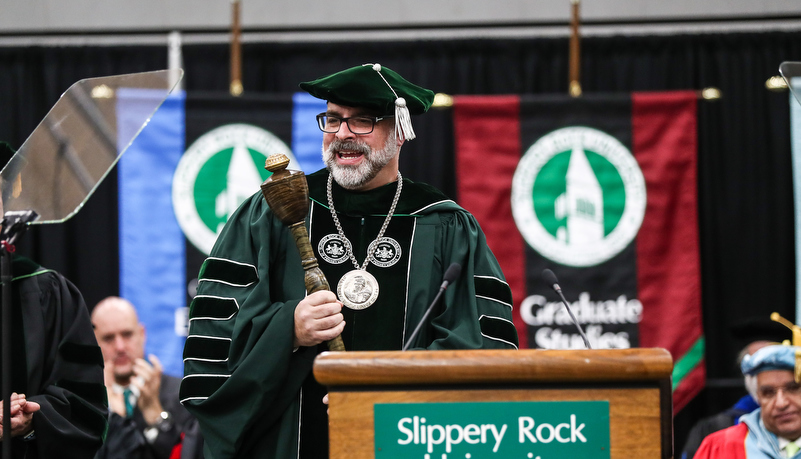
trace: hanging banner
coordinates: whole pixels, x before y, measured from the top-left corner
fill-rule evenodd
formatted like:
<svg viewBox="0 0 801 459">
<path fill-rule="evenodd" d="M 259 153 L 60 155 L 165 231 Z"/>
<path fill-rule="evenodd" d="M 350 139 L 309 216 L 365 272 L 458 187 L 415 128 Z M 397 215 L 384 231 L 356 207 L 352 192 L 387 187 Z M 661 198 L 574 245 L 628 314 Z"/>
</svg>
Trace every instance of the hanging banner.
<svg viewBox="0 0 801 459">
<path fill-rule="evenodd" d="M 672 353 L 675 365 L 673 377 L 675 410 L 682 408 L 703 386 L 704 378 L 696 172 L 697 150 L 696 96 L 691 91 L 624 95 L 591 95 L 577 99 L 560 96 L 460 96 L 455 99 L 454 116 L 459 202 L 477 217 L 514 293 L 516 322 L 522 347 L 558 349 L 584 348 L 583 340 L 555 293 L 541 279 L 545 268 L 555 271 L 568 302 L 594 348 L 664 347 Z"/>
<path fill-rule="evenodd" d="M 185 261 L 184 238 L 177 221 L 169 198 L 174 170 L 184 150 L 184 92 L 176 92 L 166 100 L 120 159 L 118 166 L 120 296 L 133 304 L 146 331 L 145 353 L 157 355 L 166 373 L 175 376 L 183 375 L 182 353 L 185 333 Z M 118 130 L 139 129 L 142 117 L 136 115 L 139 105 L 152 111 L 152 104 L 146 98 L 163 97 L 163 94 L 132 90 L 118 92 Z"/>
</svg>

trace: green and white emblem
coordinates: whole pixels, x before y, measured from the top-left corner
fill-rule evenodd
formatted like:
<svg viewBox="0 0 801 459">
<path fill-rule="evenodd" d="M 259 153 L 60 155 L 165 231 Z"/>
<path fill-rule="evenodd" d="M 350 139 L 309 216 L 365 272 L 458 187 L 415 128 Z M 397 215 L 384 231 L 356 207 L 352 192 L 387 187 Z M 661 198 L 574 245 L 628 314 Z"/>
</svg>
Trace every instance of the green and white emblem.
<svg viewBox="0 0 801 459">
<path fill-rule="evenodd" d="M 577 126 L 559 129 L 542 137 L 529 148 L 517 166 L 512 183 L 512 212 L 517 226 L 527 243 L 541 255 L 555 262 L 570 266 L 581 267 L 593 266 L 608 260 L 626 248 L 635 237 L 642 223 L 646 206 L 646 190 L 644 177 L 631 152 L 615 138 L 597 129 Z"/>
<path fill-rule="evenodd" d="M 180 160 L 173 178 L 172 199 L 177 220 L 188 240 L 204 254 L 209 254 L 218 235 L 230 215 L 245 200 L 259 190 L 261 183 L 272 174 L 264 169 L 265 160 L 270 155 L 281 153 L 290 158 L 289 169 L 301 169 L 288 147 L 277 137 L 264 129 L 246 124 L 229 124 L 214 129 L 201 136 L 189 147 Z"/>
</svg>

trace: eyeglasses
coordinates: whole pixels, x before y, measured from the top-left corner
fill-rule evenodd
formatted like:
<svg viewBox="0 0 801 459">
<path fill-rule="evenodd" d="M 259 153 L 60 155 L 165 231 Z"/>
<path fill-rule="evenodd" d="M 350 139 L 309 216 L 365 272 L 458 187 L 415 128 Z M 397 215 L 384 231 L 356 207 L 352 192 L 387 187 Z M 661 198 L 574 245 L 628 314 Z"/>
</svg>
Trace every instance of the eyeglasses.
<svg viewBox="0 0 801 459">
<path fill-rule="evenodd" d="M 346 123 L 349 129 L 353 134 L 364 135 L 372 133 L 375 127 L 376 123 L 384 119 L 394 117 L 390 115 L 379 117 L 369 117 L 365 116 L 349 117 L 340 117 L 329 115 L 325 113 L 321 113 L 316 116 L 319 128 L 322 132 L 329 133 L 337 133 L 341 126 L 342 122 Z"/>
</svg>

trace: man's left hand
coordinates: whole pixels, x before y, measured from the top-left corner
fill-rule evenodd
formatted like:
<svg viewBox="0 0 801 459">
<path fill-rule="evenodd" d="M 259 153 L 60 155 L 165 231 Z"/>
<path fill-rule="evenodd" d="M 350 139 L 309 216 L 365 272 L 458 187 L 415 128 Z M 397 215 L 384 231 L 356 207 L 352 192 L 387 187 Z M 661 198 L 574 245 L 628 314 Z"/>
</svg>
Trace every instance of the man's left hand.
<svg viewBox="0 0 801 459">
<path fill-rule="evenodd" d="M 161 413 L 163 409 L 159 399 L 161 378 L 163 369 L 161 364 L 157 357 L 152 354 L 148 356 L 149 362 L 142 359 L 136 359 L 133 370 L 135 375 L 131 383 L 139 388 L 140 394 L 137 404 L 144 418 L 148 425 L 154 425 L 161 417 Z"/>
</svg>

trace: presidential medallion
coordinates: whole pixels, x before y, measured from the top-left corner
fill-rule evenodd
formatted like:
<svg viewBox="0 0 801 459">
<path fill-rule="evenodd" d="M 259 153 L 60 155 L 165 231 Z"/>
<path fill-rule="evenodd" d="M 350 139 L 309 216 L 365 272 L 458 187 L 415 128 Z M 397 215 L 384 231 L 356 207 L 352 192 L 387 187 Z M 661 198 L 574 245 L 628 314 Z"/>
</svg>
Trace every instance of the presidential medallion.
<svg viewBox="0 0 801 459">
<path fill-rule="evenodd" d="M 395 242 L 396 246 L 389 242 L 390 238 L 382 238 L 393 215 L 401 194 L 403 179 L 401 173 L 397 171 L 397 189 L 388 213 L 376 238 L 368 247 L 366 259 L 360 267 L 351 247 L 345 235 L 334 207 L 332 191 L 333 176 L 329 174 L 327 185 L 327 199 L 332 220 L 342 241 L 346 241 L 345 250 L 355 269 L 345 274 L 340 280 L 337 287 L 337 294 L 341 302 L 350 309 L 361 310 L 371 306 L 377 299 L 379 292 L 379 286 L 375 277 L 368 273 L 366 269 L 371 260 L 371 256 L 384 260 L 376 263 L 385 263 L 390 266 L 398 261 L 394 257 L 400 258 L 400 245 Z M 385 245 L 381 246 L 382 241 Z"/>
<path fill-rule="evenodd" d="M 357 269 L 348 272 L 339 280 L 337 287 L 337 295 L 340 301 L 347 307 L 354 310 L 360 310 L 365 309 L 373 304 L 377 299 L 379 292 L 379 286 L 376 278 L 365 270 Z"/>
</svg>

